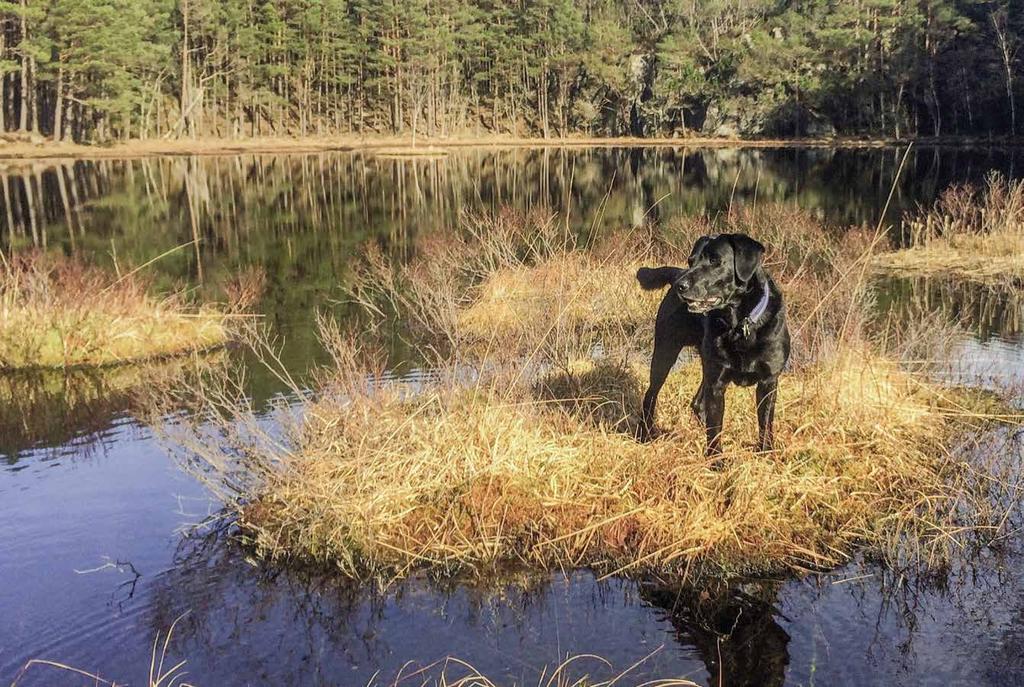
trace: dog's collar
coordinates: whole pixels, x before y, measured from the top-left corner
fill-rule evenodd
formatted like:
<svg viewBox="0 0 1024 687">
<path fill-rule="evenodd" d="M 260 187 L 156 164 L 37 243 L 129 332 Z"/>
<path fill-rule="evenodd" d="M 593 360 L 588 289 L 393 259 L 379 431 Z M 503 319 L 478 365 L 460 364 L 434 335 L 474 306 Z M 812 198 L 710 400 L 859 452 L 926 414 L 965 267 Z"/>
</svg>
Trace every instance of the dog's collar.
<svg viewBox="0 0 1024 687">
<path fill-rule="evenodd" d="M 743 319 L 740 324 L 742 335 L 747 339 L 750 335 L 752 330 L 760 325 L 767 311 L 770 295 L 770 290 L 767 278 L 763 283 L 763 292 L 760 299 L 748 316 Z"/>
</svg>

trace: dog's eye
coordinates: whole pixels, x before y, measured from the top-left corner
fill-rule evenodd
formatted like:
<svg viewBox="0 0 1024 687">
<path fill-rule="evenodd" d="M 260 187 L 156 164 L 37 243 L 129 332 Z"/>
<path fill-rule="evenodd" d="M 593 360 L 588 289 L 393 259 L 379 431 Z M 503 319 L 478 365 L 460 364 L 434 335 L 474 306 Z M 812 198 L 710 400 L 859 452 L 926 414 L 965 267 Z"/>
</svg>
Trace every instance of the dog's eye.
<svg viewBox="0 0 1024 687">
<path fill-rule="evenodd" d="M 721 265 L 721 260 L 719 257 L 715 256 L 710 259 L 710 262 L 712 266 L 717 267 Z"/>
</svg>

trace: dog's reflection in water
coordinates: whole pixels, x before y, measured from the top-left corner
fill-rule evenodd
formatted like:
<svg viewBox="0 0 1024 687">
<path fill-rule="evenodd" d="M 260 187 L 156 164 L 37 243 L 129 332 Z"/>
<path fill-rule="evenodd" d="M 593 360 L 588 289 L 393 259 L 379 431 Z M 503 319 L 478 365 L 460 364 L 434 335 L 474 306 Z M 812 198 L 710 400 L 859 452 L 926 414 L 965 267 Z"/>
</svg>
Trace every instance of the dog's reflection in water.
<svg viewBox="0 0 1024 687">
<path fill-rule="evenodd" d="M 775 601 L 778 593 L 778 583 L 767 582 L 725 586 L 713 589 L 676 589 L 646 584 L 641 587 L 640 596 L 652 606 L 663 609 L 676 631 L 679 644 L 695 646 L 710 675 L 709 685 L 728 687 L 772 687 L 784 685 L 785 670 L 789 660 L 788 651 L 789 635 L 776 621 Z"/>
</svg>

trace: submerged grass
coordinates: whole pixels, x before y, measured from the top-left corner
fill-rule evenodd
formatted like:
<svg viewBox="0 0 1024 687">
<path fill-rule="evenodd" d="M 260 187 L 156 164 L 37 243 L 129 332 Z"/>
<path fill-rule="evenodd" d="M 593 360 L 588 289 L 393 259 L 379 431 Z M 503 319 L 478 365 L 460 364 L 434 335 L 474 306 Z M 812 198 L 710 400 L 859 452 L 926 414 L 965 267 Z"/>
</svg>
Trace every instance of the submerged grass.
<svg viewBox="0 0 1024 687">
<path fill-rule="evenodd" d="M 556 664 L 533 669 L 537 674 L 536 682 L 509 681 L 489 676 L 467 661 L 452 656 L 424 665 L 410 660 L 394 677 L 385 678 L 375 675 L 366 683 L 366 687 L 401 687 L 412 685 L 423 687 L 524 687 L 533 683 L 540 687 L 607 687 L 633 685 L 641 687 L 698 687 L 698 683 L 684 678 L 652 678 L 635 674 L 664 647 L 659 647 L 624 669 L 615 667 L 609 660 L 594 654 L 570 654 Z M 159 633 L 154 642 L 146 687 L 195 687 L 191 680 L 186 681 L 185 660 L 171 666 L 167 655 L 174 624 L 163 639 Z M 10 687 L 18 687 L 24 677 L 48 670 L 81 677 L 93 685 L 108 687 L 126 687 L 127 683 L 108 680 L 92 672 L 51 660 L 33 659 L 24 666 L 15 677 Z"/>
<path fill-rule="evenodd" d="M 876 263 L 880 268 L 890 271 L 923 276 L 928 275 L 960 277 L 989 284 L 1010 284 L 1018 286 L 1024 279 L 1024 181 L 1008 179 L 994 172 L 986 179 L 983 189 L 969 185 L 953 186 L 943 193 L 933 207 L 906 218 L 907 248 L 877 256 Z"/>
<path fill-rule="evenodd" d="M 209 306 L 193 307 L 179 294 L 161 298 L 149 294 L 149 284 L 137 272 L 119 276 L 71 259 L 40 253 L 14 255 L 0 264 L 0 369 L 45 368 L 110 365 L 181 354 L 223 345 L 230 336 L 230 308 Z"/>
<path fill-rule="evenodd" d="M 663 391 L 659 414 L 665 433 L 650 445 L 633 441 L 655 304 L 630 283 L 638 263 L 684 263 L 692 238 L 711 229 L 704 220 L 620 234 L 608 241 L 583 245 L 567 237 L 552 218 L 541 214 L 470 218 L 461 232 L 430 241 L 408 265 L 374 255 L 352 292 L 380 327 L 399 319 L 433 365 L 433 376 L 396 381 L 383 374 L 387 362 L 364 331 L 346 334 L 331 322 L 322 322 L 322 336 L 335 361 L 312 395 L 280 411 L 274 430 L 255 416 L 236 385 L 219 378 L 204 389 L 208 412 L 174 428 L 174 438 L 213 489 L 234 507 L 246 538 L 263 557 L 332 566 L 349 576 L 404 576 L 421 569 L 450 573 L 487 570 L 510 563 L 557 569 L 590 566 L 607 574 L 653 573 L 676 578 L 707 574 L 804 570 L 838 565 L 860 548 L 893 560 L 939 565 L 967 542 L 1004 536 L 1019 493 L 1018 461 L 994 447 L 989 464 L 977 461 L 977 446 L 992 441 L 994 421 L 1017 421 L 998 398 L 938 385 L 898 359 L 901 346 L 920 362 L 922 348 L 935 352 L 936 339 L 913 328 L 871 335 L 866 316 L 871 291 L 857 275 L 874 242 L 860 231 L 837 236 L 797 211 L 771 207 L 722 218 L 722 229 L 751 233 L 769 245 L 768 266 L 786 294 L 795 342 L 794 369 L 781 380 L 775 452 L 754 452 L 756 424 L 750 390 L 729 390 L 723 468 L 717 471 L 704 456 L 704 435 L 686 406 L 700 380 L 697 362 L 684 363 Z"/>
</svg>

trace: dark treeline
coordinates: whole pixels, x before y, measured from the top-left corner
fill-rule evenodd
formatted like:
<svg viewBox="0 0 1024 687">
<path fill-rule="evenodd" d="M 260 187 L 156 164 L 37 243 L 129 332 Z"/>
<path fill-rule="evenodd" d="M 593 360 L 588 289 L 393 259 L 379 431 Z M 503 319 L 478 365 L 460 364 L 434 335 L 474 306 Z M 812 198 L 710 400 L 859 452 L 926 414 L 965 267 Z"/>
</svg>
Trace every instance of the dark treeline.
<svg viewBox="0 0 1024 687">
<path fill-rule="evenodd" d="M 220 137 L 362 133 L 670 136 L 694 133 L 797 136 L 838 133 L 895 136 L 1017 133 L 1024 37 L 1024 0 L 287 0 L 0 0 L 3 103 L 0 128 L 86 142 L 166 136 Z"/>
</svg>

